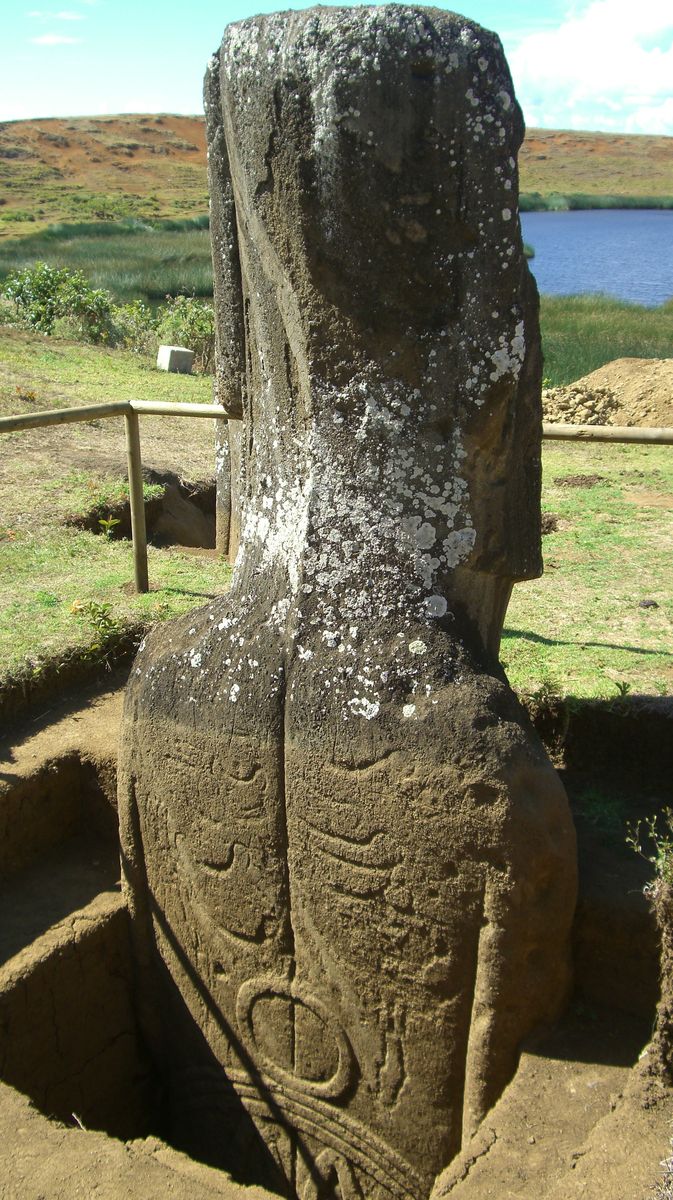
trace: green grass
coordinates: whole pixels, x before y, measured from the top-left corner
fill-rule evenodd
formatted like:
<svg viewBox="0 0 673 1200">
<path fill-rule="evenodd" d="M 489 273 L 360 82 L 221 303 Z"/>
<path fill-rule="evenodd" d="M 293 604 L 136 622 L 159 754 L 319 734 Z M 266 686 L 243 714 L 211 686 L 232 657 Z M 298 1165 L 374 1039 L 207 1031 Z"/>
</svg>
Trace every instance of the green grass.
<svg viewBox="0 0 673 1200">
<path fill-rule="evenodd" d="M 0 676 L 30 674 L 40 661 L 78 647 L 95 646 L 101 634 L 112 633 L 122 626 L 165 619 L 196 607 L 227 588 L 231 570 L 226 563 L 173 551 L 148 548 L 148 564 L 152 591 L 143 596 L 131 593 L 132 566 L 130 544 L 85 532 L 54 526 L 36 533 L 22 534 L 11 540 L 0 538 Z"/>
<path fill-rule="evenodd" d="M 623 691 L 670 694 L 673 684 L 673 521 L 673 455 L 670 447 L 545 443 L 543 450 L 543 509 L 557 513 L 559 529 L 542 540 L 546 572 L 541 579 L 516 585 L 506 619 L 501 655 L 511 682 L 518 690 L 535 691 L 546 685 L 562 695 L 616 697 Z M 591 488 L 565 486 L 557 481 L 570 475 L 603 475 L 604 481 Z M 658 608 L 640 608 L 641 600 L 654 600 Z"/>
<path fill-rule="evenodd" d="M 573 382 L 608 362 L 620 357 L 667 358 L 673 356 L 673 300 L 654 308 L 636 305 L 599 295 L 555 296 L 542 295 L 541 300 L 541 321 L 545 376 L 552 386 L 560 386 Z"/>
<path fill-rule="evenodd" d="M 549 192 L 551 193 L 529 192 L 521 192 L 519 198 L 519 207 L 521 212 L 542 211 L 566 211 L 596 209 L 673 209 L 673 195 L 631 195 Z"/>
<path fill-rule="evenodd" d="M 210 241 L 206 217 L 162 222 L 151 225 L 137 221 L 80 223 L 56 225 L 33 235 L 0 241 L 0 285 L 12 271 L 25 269 L 38 261 L 47 261 L 50 265 L 83 271 L 92 286 L 108 289 L 118 301 L 141 299 L 149 301 L 164 300 L 166 296 L 179 294 L 211 297 L 213 288 Z"/>
<path fill-rule="evenodd" d="M 132 398 L 180 402 L 210 403 L 212 399 L 212 378 L 205 376 L 175 374 L 157 370 L 153 360 L 130 352 L 77 344 L 38 334 L 0 328 L 0 415 L 4 415 Z M 1 434 L 20 453 L 22 433 Z"/>
<path fill-rule="evenodd" d="M 671 633 L 673 625 L 673 454 L 670 447 L 545 443 L 543 508 L 558 515 L 558 530 L 544 538 L 545 576 L 516 586 L 506 621 L 502 657 L 513 685 L 522 692 L 551 687 L 561 695 L 619 697 L 620 691 L 670 693 L 673 680 Z M 117 419 L 6 435 L 0 465 L 0 680 L 34 673 L 73 649 L 92 654 L 100 641 L 100 624 L 116 629 L 181 613 L 228 587 L 229 566 L 175 550 L 149 549 L 149 576 L 153 591 L 147 596 L 133 595 L 131 545 L 65 526 L 66 519 L 93 508 L 102 496 L 114 500 L 123 484 L 123 423 Z M 128 397 L 209 401 L 210 379 L 167 375 L 133 354 L 76 345 L 33 334 L 0 330 L 0 412 L 25 411 Z M 143 461 L 150 463 L 163 454 L 162 463 L 189 479 L 213 471 L 210 422 L 141 418 Z M 604 476 L 596 487 L 567 487 L 557 480 L 576 475 Z M 639 608 L 644 599 L 655 601 L 658 607 Z"/>
</svg>

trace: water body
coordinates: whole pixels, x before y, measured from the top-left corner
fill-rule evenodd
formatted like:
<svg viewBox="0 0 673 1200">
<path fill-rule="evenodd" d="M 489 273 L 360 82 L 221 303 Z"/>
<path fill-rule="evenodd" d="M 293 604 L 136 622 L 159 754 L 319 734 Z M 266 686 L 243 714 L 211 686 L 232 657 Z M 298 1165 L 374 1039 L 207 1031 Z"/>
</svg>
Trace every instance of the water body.
<svg viewBox="0 0 673 1200">
<path fill-rule="evenodd" d="M 529 264 L 536 278 L 540 292 L 555 294 L 604 293 L 617 298 L 649 306 L 658 305 L 673 296 L 673 211 L 647 210 L 590 210 L 567 212 L 537 212 L 520 214 L 524 240 L 535 248 L 535 257 Z"/>
</svg>

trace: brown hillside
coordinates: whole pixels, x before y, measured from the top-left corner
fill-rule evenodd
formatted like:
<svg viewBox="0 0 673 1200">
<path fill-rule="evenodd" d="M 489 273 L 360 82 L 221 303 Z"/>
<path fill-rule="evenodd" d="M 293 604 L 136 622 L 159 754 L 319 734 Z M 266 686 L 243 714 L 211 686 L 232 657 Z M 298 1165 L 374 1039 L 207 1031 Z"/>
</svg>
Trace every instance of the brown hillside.
<svg viewBox="0 0 673 1200">
<path fill-rule="evenodd" d="M 204 118 L 163 114 L 30 120 L 0 124 L 0 236 L 27 233 L 55 221 L 95 220 L 123 216 L 168 217 L 200 214 L 207 210 Z M 529 129 L 522 151 L 520 161 L 521 191 L 630 195 L 673 195 L 673 138 Z"/>
<path fill-rule="evenodd" d="M 164 217 L 194 215 L 208 211 L 205 165 L 205 134 L 203 118 L 162 114 L 20 121 L 0 124 L 0 231 L 10 234 L 34 232 L 36 226 L 62 220 L 95 220 L 123 216 Z"/>
<path fill-rule="evenodd" d="M 522 191 L 547 194 L 551 192 L 627 196 L 673 196 L 673 137 L 529 129 L 520 154 L 520 185 Z"/>
</svg>

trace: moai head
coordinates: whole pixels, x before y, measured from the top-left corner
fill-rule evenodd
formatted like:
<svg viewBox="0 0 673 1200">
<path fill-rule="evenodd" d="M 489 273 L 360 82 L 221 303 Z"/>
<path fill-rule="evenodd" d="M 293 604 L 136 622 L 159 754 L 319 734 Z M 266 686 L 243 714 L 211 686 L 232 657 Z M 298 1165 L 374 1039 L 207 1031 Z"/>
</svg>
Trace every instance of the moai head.
<svg viewBox="0 0 673 1200">
<path fill-rule="evenodd" d="M 511 583 L 539 572 L 540 359 L 535 290 L 524 260 L 516 211 L 516 155 L 523 129 L 498 39 L 452 13 L 397 6 L 286 12 L 230 25 L 207 75 L 206 92 L 218 333 L 217 395 L 241 417 L 242 540 L 230 594 L 152 635 L 136 662 L 127 701 L 120 775 L 124 850 L 139 958 L 148 968 L 163 960 L 163 995 L 146 1024 L 162 1055 L 181 1126 L 201 1130 L 200 1156 L 216 1161 L 223 1147 L 239 1147 L 237 1170 L 272 1159 L 278 1173 L 273 1186 L 300 1200 L 427 1200 L 437 1175 L 473 1132 L 514 1071 L 519 1040 L 563 1002 L 575 884 L 574 840 L 565 795 L 494 658 Z M 265 1149 L 247 1150 L 235 1103 L 249 1115 Z"/>
<path fill-rule="evenodd" d="M 416 549 L 414 574 L 428 597 L 439 593 L 476 623 L 485 641 L 496 648 L 511 582 L 539 574 L 540 392 L 541 365 L 536 291 L 524 258 L 517 215 L 516 157 L 524 129 L 498 38 L 454 15 L 432 9 L 395 7 L 286 14 L 231 25 L 207 79 L 214 242 L 224 382 L 220 394 L 233 408 L 249 399 L 249 438 L 262 473 L 271 468 L 256 426 L 282 423 L 296 435 L 305 420 L 318 423 L 332 446 L 340 433 L 346 472 L 356 471 L 365 496 L 372 471 L 362 472 L 362 449 L 371 461 L 376 442 L 391 464 L 378 470 L 365 506 L 391 523 L 391 542 L 399 536 L 395 505 L 405 508 L 401 554 Z M 406 457 L 391 446 L 397 434 L 406 443 Z M 440 485 L 440 499 L 426 503 L 428 491 Z M 399 493 L 401 475 L 415 496 Z M 306 472 L 293 456 L 295 479 Z M 254 507 L 255 471 L 247 492 Z M 385 431 L 386 418 L 400 428 Z M 392 543 L 386 557 L 399 557 Z"/>
</svg>

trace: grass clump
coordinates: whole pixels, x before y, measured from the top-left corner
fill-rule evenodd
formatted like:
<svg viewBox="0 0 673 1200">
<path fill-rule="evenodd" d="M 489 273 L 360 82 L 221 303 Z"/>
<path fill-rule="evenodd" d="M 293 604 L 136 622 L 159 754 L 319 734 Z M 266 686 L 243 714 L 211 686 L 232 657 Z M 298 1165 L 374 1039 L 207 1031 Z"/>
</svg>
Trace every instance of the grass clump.
<svg viewBox="0 0 673 1200">
<path fill-rule="evenodd" d="M 671 356 L 673 344 L 673 300 L 653 309 L 599 295 L 556 296 L 542 295 L 541 300 L 541 324 L 545 374 L 548 386 L 564 386 L 588 374 L 608 362 L 620 357 L 663 358 Z"/>
</svg>

